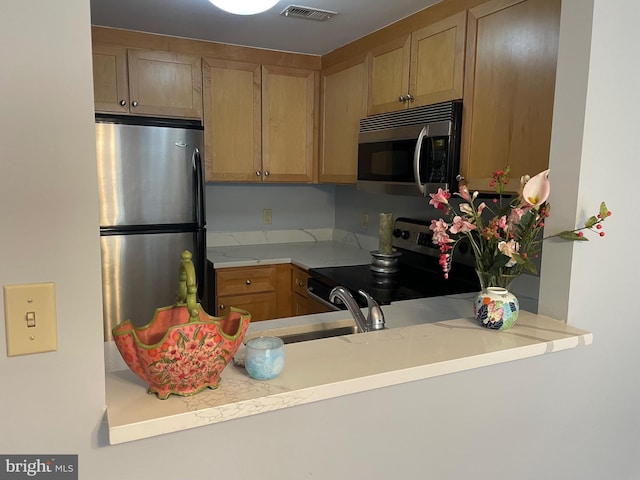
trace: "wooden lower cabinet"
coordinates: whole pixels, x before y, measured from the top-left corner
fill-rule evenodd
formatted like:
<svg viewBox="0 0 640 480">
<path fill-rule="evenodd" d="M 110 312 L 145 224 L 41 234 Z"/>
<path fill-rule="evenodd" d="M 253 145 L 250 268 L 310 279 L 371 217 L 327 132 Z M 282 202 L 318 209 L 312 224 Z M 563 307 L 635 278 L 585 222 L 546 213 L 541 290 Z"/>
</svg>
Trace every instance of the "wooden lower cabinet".
<svg viewBox="0 0 640 480">
<path fill-rule="evenodd" d="M 308 273 L 303 269 L 293 264 L 291 273 L 292 307 L 292 315 L 295 316 L 305 315 L 332 311 L 332 310 L 309 296 L 307 290 L 307 281 L 309 277 Z"/>
<path fill-rule="evenodd" d="M 291 316 L 291 289 L 290 284 L 291 264 L 279 264 L 277 265 L 242 267 L 218 269 L 215 271 L 216 279 L 216 316 L 223 316 L 228 314 L 231 306 L 249 311 L 252 316 L 252 321 L 258 321 Z"/>
</svg>

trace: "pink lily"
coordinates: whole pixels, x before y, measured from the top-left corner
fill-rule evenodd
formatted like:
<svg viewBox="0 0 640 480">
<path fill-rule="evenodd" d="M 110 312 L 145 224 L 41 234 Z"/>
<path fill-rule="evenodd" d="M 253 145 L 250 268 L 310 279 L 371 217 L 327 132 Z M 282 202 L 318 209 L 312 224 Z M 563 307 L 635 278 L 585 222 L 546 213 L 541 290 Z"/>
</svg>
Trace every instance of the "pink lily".
<svg viewBox="0 0 640 480">
<path fill-rule="evenodd" d="M 550 183 L 548 178 L 549 170 L 546 170 L 533 177 L 524 185 L 522 195 L 525 202 L 534 207 L 538 206 L 546 201 L 550 193 Z"/>
<path fill-rule="evenodd" d="M 450 192 L 443 190 L 439 187 L 437 193 L 433 194 L 429 194 L 432 199 L 428 203 L 438 209 L 445 210 L 445 205 L 449 205 L 449 199 L 451 195 Z"/>
<path fill-rule="evenodd" d="M 453 219 L 453 223 L 450 228 L 450 232 L 453 234 L 462 233 L 466 233 L 470 231 L 475 229 L 476 227 L 461 216 L 455 216 Z"/>
</svg>

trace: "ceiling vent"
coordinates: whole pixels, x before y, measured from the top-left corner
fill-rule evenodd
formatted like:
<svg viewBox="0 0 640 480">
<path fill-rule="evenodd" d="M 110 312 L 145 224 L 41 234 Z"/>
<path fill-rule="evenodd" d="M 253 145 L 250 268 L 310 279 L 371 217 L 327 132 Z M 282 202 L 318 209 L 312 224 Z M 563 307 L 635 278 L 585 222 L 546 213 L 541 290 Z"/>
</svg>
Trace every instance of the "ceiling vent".
<svg viewBox="0 0 640 480">
<path fill-rule="evenodd" d="M 299 18 L 318 21 L 326 21 L 339 13 L 337 12 L 309 7 L 294 5 L 288 5 L 280 14 L 287 17 Z"/>
</svg>

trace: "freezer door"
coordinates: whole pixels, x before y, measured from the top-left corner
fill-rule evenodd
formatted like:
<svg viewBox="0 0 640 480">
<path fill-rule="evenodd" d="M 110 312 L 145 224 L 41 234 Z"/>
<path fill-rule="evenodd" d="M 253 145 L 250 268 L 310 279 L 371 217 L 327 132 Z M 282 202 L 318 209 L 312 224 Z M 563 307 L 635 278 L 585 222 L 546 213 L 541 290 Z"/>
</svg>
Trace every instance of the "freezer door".
<svg viewBox="0 0 640 480">
<path fill-rule="evenodd" d="M 104 324 L 105 340 L 112 340 L 111 329 L 123 321 L 131 320 L 134 325 L 141 326 L 149 323 L 152 319 L 156 308 L 175 304 L 178 285 L 179 262 L 183 251 L 188 250 L 193 253 L 199 290 L 205 281 L 204 274 L 205 266 L 200 238 L 205 232 L 197 232 L 123 235 L 111 235 L 101 236 L 102 273 Z"/>
<path fill-rule="evenodd" d="M 110 226 L 174 224 L 188 224 L 197 223 L 198 180 L 195 162 L 198 151 L 202 151 L 203 133 L 200 129 L 141 125 L 135 125 L 97 122 L 96 129 L 98 180 L 100 207 L 100 227 Z"/>
</svg>

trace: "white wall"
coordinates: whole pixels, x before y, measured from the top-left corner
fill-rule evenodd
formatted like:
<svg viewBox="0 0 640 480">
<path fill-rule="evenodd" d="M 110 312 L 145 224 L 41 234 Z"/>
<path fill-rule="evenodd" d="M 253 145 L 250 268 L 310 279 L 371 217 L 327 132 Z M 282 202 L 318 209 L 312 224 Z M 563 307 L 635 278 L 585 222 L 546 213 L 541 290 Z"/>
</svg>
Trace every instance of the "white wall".
<svg viewBox="0 0 640 480">
<path fill-rule="evenodd" d="M 295 185 L 273 184 L 232 184 L 208 183 L 206 187 L 206 205 L 207 229 L 211 232 L 235 232 L 281 230 L 334 228 L 335 185 Z M 272 209 L 272 225 L 263 225 L 263 209 Z"/>
<path fill-rule="evenodd" d="M 577 111 L 554 124 L 554 173 L 566 162 L 576 193 L 571 194 L 554 175 L 554 210 L 574 203 L 572 219 L 592 209 L 604 197 L 613 211 L 604 240 L 574 247 L 568 273 L 572 279 L 564 303 L 570 322 L 594 331 L 595 340 L 592 346 L 288 409 L 112 447 L 107 446 L 102 419 L 104 397 L 97 209 L 92 117 L 88 0 L 68 0 L 64 2 L 5 0 L 0 4 L 0 30 L 3 67 L 0 77 L 0 217 L 3 221 L 0 255 L 0 284 L 55 280 L 58 289 L 59 352 L 7 359 L 4 347 L 4 329 L 0 329 L 0 376 L 3 385 L 0 406 L 0 453 L 79 453 L 82 480 L 215 478 L 324 479 L 375 479 L 398 478 L 539 480 L 544 479 L 640 479 L 640 462 L 637 458 L 640 394 L 637 370 L 640 360 L 638 315 L 633 302 L 638 283 L 634 191 L 632 180 L 639 177 L 637 141 L 632 131 L 640 105 L 635 46 L 640 43 L 640 17 L 635 0 L 564 0 L 562 34 L 567 49 L 563 54 L 558 97 L 571 95 L 571 71 L 580 67 L 590 42 L 572 41 L 573 28 L 588 26 L 592 1 L 595 6 L 590 80 L 585 103 L 585 137 L 566 151 L 583 150 L 582 163 L 557 151 L 557 143 L 583 122 Z M 542 282 L 568 281 L 563 269 L 545 262 Z M 600 133 L 615 131 L 614 142 Z M 578 26 L 568 27 L 575 18 L 583 18 Z"/>
</svg>

